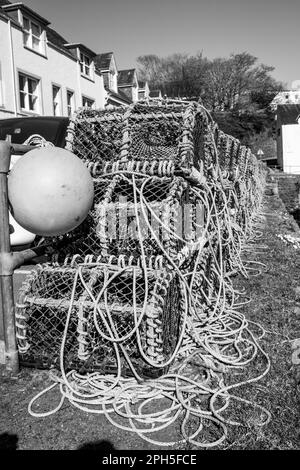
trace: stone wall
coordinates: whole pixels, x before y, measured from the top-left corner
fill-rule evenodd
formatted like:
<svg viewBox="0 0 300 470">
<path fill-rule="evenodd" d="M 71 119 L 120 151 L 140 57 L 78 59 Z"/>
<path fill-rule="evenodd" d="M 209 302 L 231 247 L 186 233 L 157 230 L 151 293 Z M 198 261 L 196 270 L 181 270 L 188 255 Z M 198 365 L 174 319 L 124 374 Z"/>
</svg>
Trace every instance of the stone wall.
<svg viewBox="0 0 300 470">
<path fill-rule="evenodd" d="M 275 177 L 277 181 L 278 185 L 278 193 L 280 197 L 285 205 L 288 211 L 291 213 L 300 208 L 300 175 L 290 175 L 282 173 L 275 173 Z"/>
</svg>

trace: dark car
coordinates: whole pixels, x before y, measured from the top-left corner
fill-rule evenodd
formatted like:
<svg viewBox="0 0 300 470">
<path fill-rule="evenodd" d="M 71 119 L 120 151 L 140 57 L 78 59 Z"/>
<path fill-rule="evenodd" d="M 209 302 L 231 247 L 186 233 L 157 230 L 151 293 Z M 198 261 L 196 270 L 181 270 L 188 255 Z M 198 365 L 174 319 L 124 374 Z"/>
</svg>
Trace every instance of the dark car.
<svg viewBox="0 0 300 470">
<path fill-rule="evenodd" d="M 50 142 L 55 146 L 63 148 L 65 147 L 65 142 L 66 132 L 69 122 L 69 118 L 56 116 L 43 116 L 39 117 L 23 117 L 4 119 L 0 119 L 0 140 L 5 140 L 10 139 L 12 143 L 19 144 L 27 143 L 28 139 L 33 136 L 36 135 L 43 137 L 46 141 Z"/>
</svg>

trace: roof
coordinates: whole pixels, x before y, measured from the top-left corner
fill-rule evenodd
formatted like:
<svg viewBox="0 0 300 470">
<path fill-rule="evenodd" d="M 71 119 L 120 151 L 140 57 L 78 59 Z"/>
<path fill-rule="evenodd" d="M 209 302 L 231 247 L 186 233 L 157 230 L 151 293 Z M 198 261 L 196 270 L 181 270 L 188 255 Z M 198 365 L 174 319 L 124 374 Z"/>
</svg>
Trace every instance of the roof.
<svg viewBox="0 0 300 470">
<path fill-rule="evenodd" d="M 68 54 L 69 55 L 71 55 L 69 50 L 65 47 L 65 45 L 67 42 L 67 40 L 61 36 L 61 35 L 51 28 L 49 27 L 46 28 L 47 39 L 50 43 L 58 47 Z"/>
<path fill-rule="evenodd" d="M 48 26 L 50 23 L 46 19 L 42 17 L 26 6 L 22 3 L 15 3 L 13 4 L 7 0 L 0 0 L 0 15 L 10 19 L 10 16 L 8 15 L 9 11 L 14 7 L 16 8 L 20 6 L 21 7 L 31 13 L 35 17 L 40 19 L 44 23 L 48 42 L 58 48 L 63 52 L 69 56 L 74 58 L 71 52 L 65 45 L 69 42 L 53 29 Z M 3 8 L 3 6 L 9 6 L 9 8 Z M 21 25 L 17 21 L 15 24 Z M 86 46 L 82 46 L 87 50 Z"/>
<path fill-rule="evenodd" d="M 161 91 L 159 90 L 152 90 L 151 92 L 150 90 L 149 96 L 152 98 L 157 98 L 155 97 L 160 98 L 161 96 Z"/>
<path fill-rule="evenodd" d="M 287 124 L 297 124 L 297 119 L 300 113 L 300 104 L 286 104 L 282 105 L 278 105 L 277 110 L 277 119 L 281 121 L 279 122 L 284 125 Z"/>
<path fill-rule="evenodd" d="M 100 70 L 102 71 L 109 70 L 111 61 L 113 56 L 113 52 L 107 52 L 109 53 L 104 53 L 96 55 L 94 59 L 96 67 Z"/>
<path fill-rule="evenodd" d="M 0 7 L 4 6 L 5 5 L 9 5 L 12 3 L 6 0 L 0 0 Z"/>
<path fill-rule="evenodd" d="M 121 101 L 125 103 L 123 104 L 132 104 L 132 102 L 126 95 L 126 94 L 121 91 L 120 91 L 117 93 L 111 90 L 107 90 L 108 96 L 108 97 L 115 98 Z"/>
<path fill-rule="evenodd" d="M 4 11 L 7 12 L 13 11 L 17 9 L 20 9 L 24 11 L 38 20 L 45 25 L 49 25 L 51 23 L 47 19 L 43 17 L 33 10 L 25 5 L 21 2 L 17 2 L 13 3 L 9 2 L 7 2 L 1 5 L 1 6 Z"/>
<path fill-rule="evenodd" d="M 127 69 L 129 70 L 124 70 L 118 71 L 118 87 L 121 86 L 133 86 L 134 82 L 135 74 L 135 69 Z"/>
<path fill-rule="evenodd" d="M 7 13 L 5 13 L 4 9 L 1 7 L 9 5 L 12 3 L 6 0 L 0 0 L 0 16 L 6 19 L 10 19 L 10 18 Z"/>
<path fill-rule="evenodd" d="M 86 52 L 90 55 L 94 57 L 96 56 L 96 53 L 86 46 L 84 44 L 80 43 L 66 43 L 64 44 L 65 48 L 69 49 L 73 49 L 77 48 L 77 47 Z"/>
</svg>

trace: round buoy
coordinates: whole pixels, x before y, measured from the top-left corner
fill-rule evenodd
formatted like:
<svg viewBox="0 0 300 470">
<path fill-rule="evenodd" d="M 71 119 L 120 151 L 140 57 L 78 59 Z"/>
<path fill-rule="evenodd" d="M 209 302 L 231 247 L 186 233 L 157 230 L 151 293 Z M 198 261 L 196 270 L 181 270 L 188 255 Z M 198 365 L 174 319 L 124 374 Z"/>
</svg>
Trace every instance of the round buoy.
<svg viewBox="0 0 300 470">
<path fill-rule="evenodd" d="M 60 148 L 52 147 L 50 148 L 38 148 L 30 151 L 20 158 L 12 168 L 8 177 L 8 195 L 13 217 L 23 228 L 37 235 L 50 236 L 61 235 L 74 229 L 85 219 L 93 203 L 94 191 L 92 178 L 87 168 L 81 160 L 71 152 Z"/>
</svg>

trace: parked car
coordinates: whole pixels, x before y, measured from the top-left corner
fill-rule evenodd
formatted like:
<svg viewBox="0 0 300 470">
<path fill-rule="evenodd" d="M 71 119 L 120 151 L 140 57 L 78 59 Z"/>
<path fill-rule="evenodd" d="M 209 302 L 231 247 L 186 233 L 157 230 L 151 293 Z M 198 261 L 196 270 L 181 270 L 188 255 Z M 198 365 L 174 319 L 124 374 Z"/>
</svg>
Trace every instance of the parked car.
<svg viewBox="0 0 300 470">
<path fill-rule="evenodd" d="M 54 116 L 44 117 L 23 117 L 4 119 L 0 119 L 0 140 L 8 140 L 12 143 L 19 144 L 26 144 L 34 146 L 40 146 L 42 141 L 47 141 L 57 147 L 65 148 L 66 133 L 70 118 Z M 35 234 L 30 233 L 18 224 L 10 212 L 9 216 L 10 230 L 10 241 L 13 250 L 19 250 L 30 246 L 36 238 Z M 21 156 L 19 155 L 12 155 L 11 160 L 11 168 Z"/>
<path fill-rule="evenodd" d="M 6 140 L 7 136 L 10 136 L 11 142 L 18 144 L 23 144 L 34 135 L 39 135 L 47 141 L 52 143 L 55 146 L 63 148 L 65 144 L 66 131 L 69 123 L 69 118 L 56 116 L 44 116 L 40 117 L 23 117 L 4 119 L 0 119 L 0 140 Z"/>
</svg>

